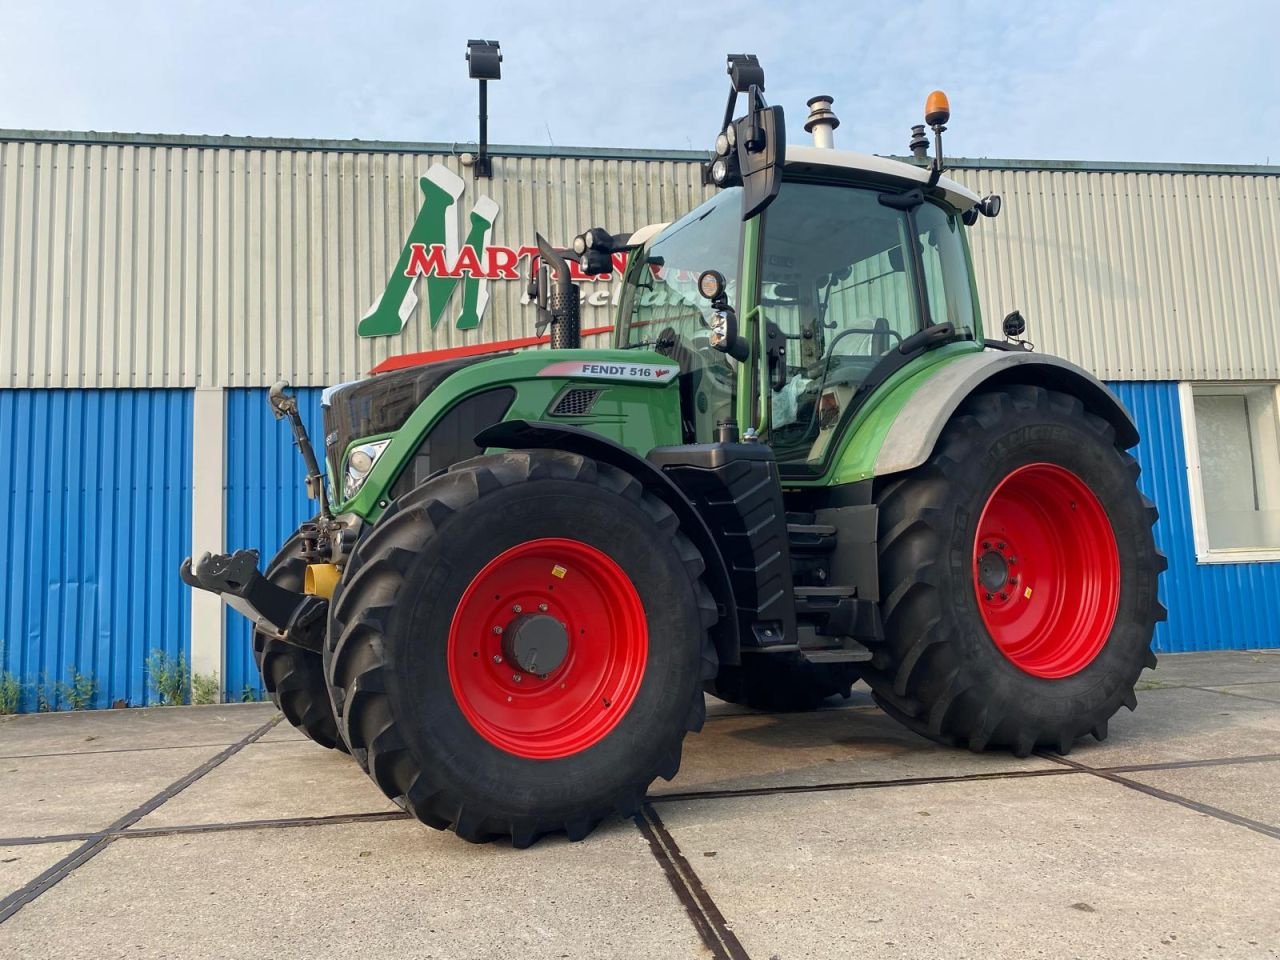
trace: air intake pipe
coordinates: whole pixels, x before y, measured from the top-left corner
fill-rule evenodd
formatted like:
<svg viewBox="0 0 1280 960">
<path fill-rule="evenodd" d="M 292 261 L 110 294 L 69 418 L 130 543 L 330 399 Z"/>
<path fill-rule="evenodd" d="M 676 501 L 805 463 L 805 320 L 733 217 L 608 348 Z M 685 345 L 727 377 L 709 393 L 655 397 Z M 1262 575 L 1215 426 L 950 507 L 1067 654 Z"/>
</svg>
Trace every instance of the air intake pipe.
<svg viewBox="0 0 1280 960">
<path fill-rule="evenodd" d="M 576 349 L 581 347 L 580 318 L 580 292 L 578 286 L 572 283 L 568 264 L 564 256 L 541 235 L 537 233 L 536 238 L 540 259 L 556 272 L 554 283 L 547 295 L 547 309 L 551 315 L 550 345 L 552 349 Z"/>
<path fill-rule="evenodd" d="M 811 109 L 804 125 L 805 131 L 812 134 L 814 147 L 824 149 L 834 149 L 833 132 L 841 123 L 832 110 L 833 98 L 828 95 L 819 95 L 808 99 L 807 104 Z"/>
</svg>

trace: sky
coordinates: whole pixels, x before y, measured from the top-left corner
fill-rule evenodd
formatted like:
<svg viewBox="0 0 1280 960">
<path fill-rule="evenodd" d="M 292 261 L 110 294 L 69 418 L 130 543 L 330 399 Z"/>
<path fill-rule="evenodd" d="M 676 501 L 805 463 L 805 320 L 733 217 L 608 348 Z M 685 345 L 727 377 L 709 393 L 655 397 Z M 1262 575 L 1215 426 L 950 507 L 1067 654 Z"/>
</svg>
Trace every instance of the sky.
<svg viewBox="0 0 1280 960">
<path fill-rule="evenodd" d="M 790 143 L 804 142 L 805 100 L 818 93 L 834 95 L 839 148 L 900 155 L 932 88 L 949 94 L 953 117 L 943 146 L 953 156 L 1067 160 L 1280 163 L 1280 63 L 1272 37 L 1273 3 L 1262 0 L 997 2 L 921 0 L 763 2 L 556 3 L 317 0 L 99 0 L 0 0 L 0 128 L 446 142 L 475 141 L 477 92 L 463 62 L 467 38 L 499 39 L 504 53 L 503 79 L 490 85 L 490 141 L 507 144 L 694 149 L 710 148 L 725 107 L 725 53 L 755 52 L 766 70 L 766 98 L 787 110 Z"/>
</svg>

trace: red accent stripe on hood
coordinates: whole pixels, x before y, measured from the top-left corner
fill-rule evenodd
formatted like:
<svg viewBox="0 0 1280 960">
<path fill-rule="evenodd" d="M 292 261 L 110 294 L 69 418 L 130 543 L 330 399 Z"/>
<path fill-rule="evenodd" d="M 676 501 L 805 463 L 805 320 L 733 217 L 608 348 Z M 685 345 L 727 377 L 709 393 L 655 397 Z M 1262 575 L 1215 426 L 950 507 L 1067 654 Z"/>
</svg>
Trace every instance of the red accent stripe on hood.
<svg viewBox="0 0 1280 960">
<path fill-rule="evenodd" d="M 374 374 L 396 370 L 439 361 L 513 350 L 549 343 L 550 335 L 535 336 L 461 346 L 394 356 L 386 358 L 369 371 Z M 614 329 L 612 325 L 583 329 L 580 336 L 592 336 L 610 332 Z"/>
</svg>

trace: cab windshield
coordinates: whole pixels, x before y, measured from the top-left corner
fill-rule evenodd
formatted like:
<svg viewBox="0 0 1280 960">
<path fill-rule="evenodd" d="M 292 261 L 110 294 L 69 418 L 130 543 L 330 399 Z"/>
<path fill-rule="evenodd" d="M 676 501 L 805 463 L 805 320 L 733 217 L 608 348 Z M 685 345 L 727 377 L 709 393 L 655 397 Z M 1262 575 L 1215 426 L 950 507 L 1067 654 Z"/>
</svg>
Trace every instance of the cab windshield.
<svg viewBox="0 0 1280 960">
<path fill-rule="evenodd" d="M 737 363 L 709 346 L 710 303 L 698 294 L 697 279 L 704 270 L 717 269 L 726 279 L 729 302 L 737 304 L 741 216 L 741 187 L 724 190 L 662 231 L 657 238 L 633 253 L 620 306 L 617 345 L 623 347 L 648 347 L 679 362 L 685 441 L 706 442 L 712 440 L 716 422 L 732 416 Z"/>
<path fill-rule="evenodd" d="M 769 440 L 780 462 L 813 469 L 824 463 L 840 426 L 856 403 L 859 389 L 907 338 L 931 324 L 953 323 L 957 338 L 974 337 L 973 302 L 960 218 L 928 200 L 913 206 L 899 202 L 900 194 L 845 184 L 787 182 L 764 216 L 760 304 L 767 325 L 785 345 L 786 371 L 780 371 L 776 389 L 769 389 Z"/>
</svg>

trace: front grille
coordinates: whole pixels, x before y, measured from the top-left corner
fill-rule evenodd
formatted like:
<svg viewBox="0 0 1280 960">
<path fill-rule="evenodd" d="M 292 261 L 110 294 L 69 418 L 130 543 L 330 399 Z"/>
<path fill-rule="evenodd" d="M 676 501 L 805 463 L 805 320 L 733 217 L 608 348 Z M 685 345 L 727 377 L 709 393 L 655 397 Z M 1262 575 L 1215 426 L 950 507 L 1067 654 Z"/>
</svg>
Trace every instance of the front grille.
<svg viewBox="0 0 1280 960">
<path fill-rule="evenodd" d="M 602 391 L 597 389 L 583 388 L 572 388 L 564 393 L 551 411 L 551 416 L 570 417 L 583 416 L 590 412 L 600 395 Z"/>
<path fill-rule="evenodd" d="M 399 371 L 377 374 L 369 378 L 336 388 L 332 392 L 323 411 L 326 453 L 333 476 L 339 476 L 341 467 L 341 459 L 348 445 L 356 439 L 393 432 L 403 425 L 422 401 L 450 375 L 472 364 L 508 354 L 491 354 L 429 363 Z"/>
</svg>

